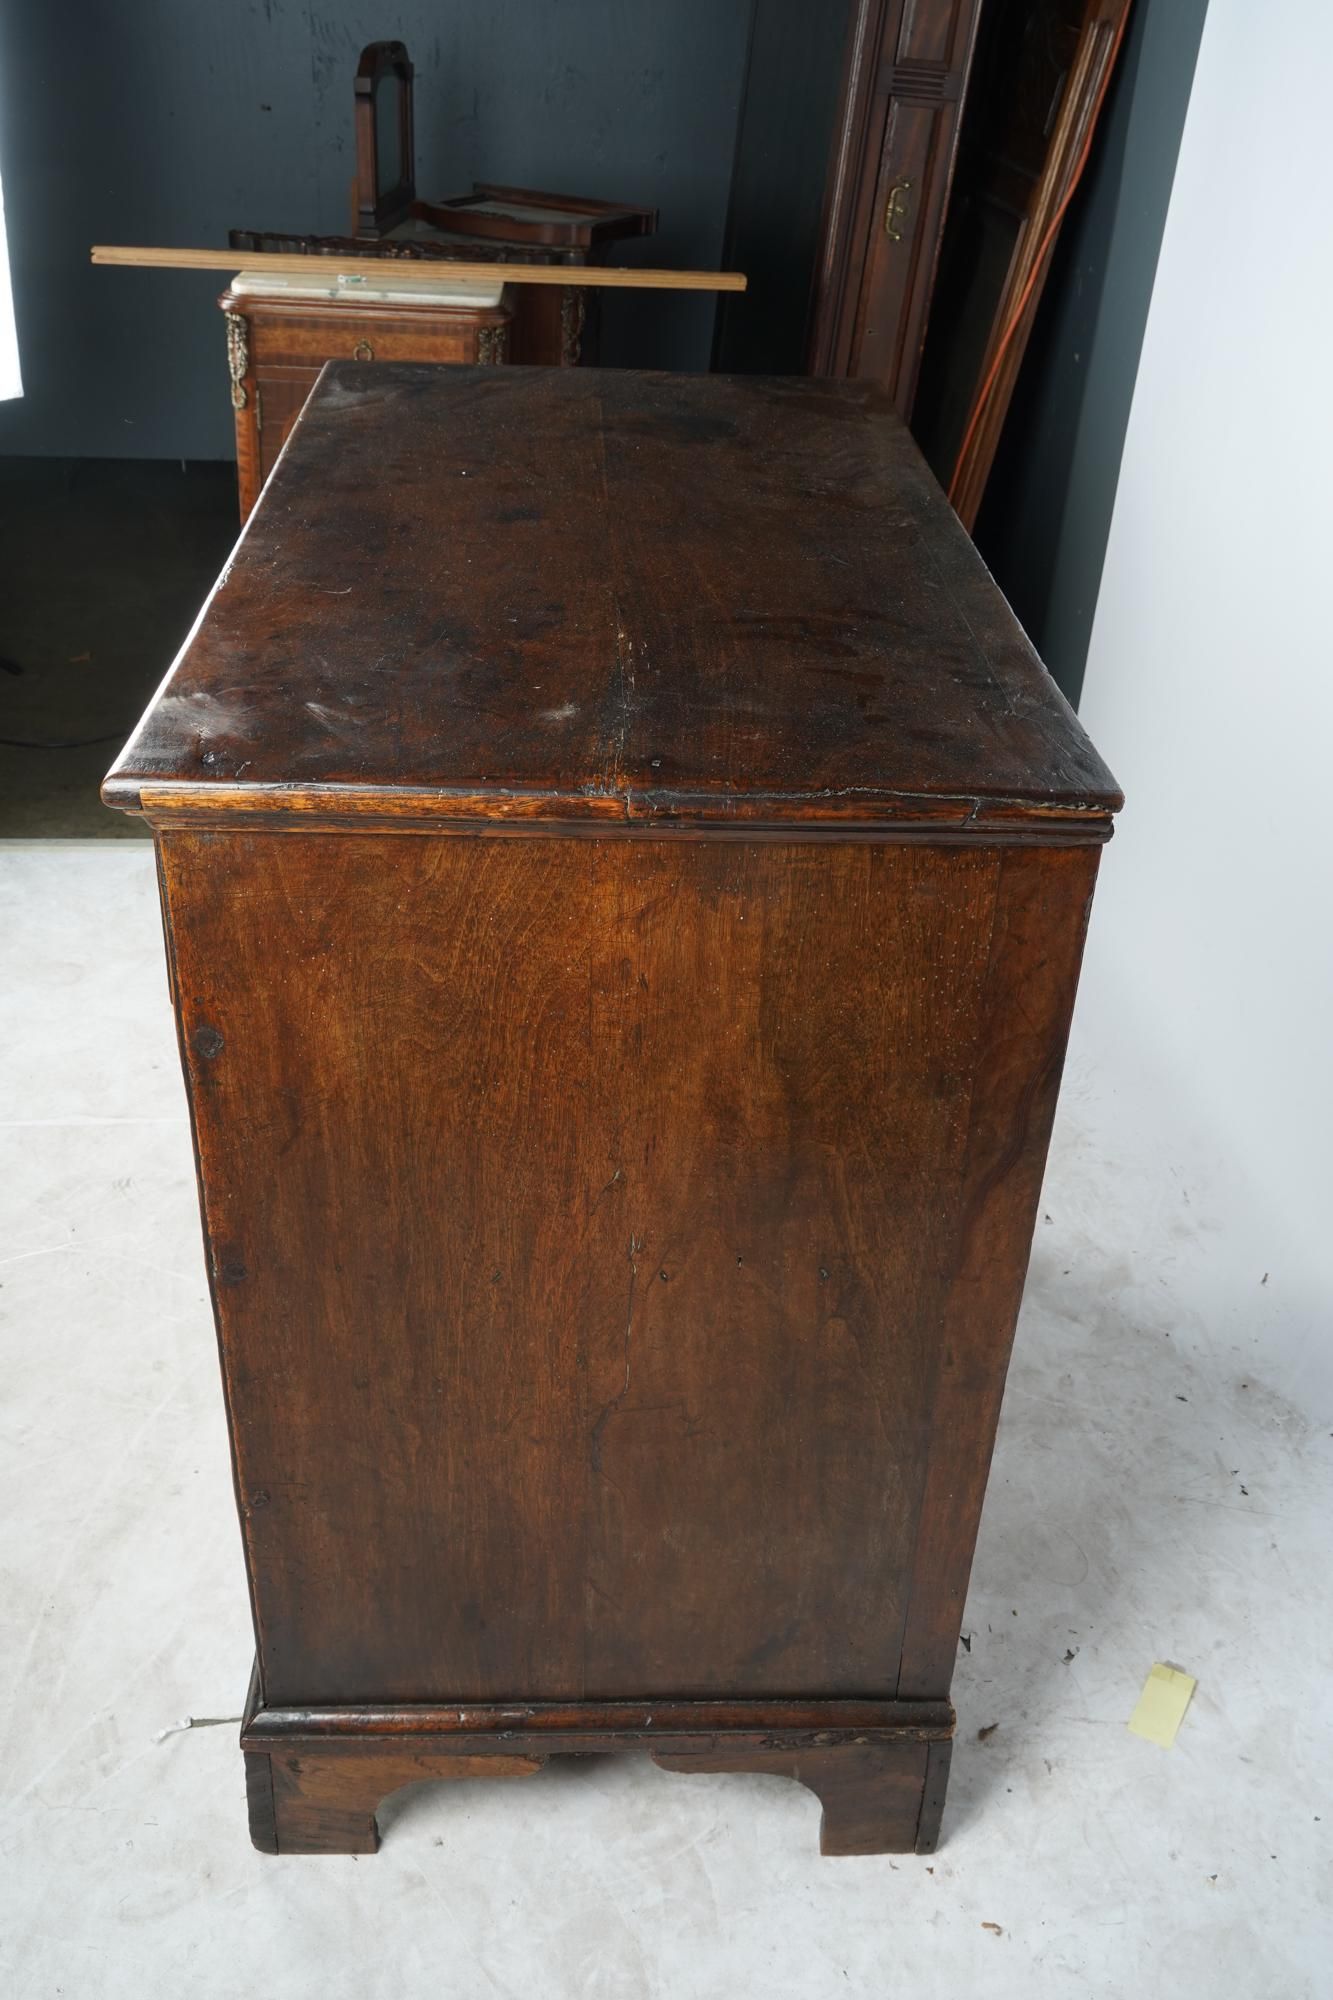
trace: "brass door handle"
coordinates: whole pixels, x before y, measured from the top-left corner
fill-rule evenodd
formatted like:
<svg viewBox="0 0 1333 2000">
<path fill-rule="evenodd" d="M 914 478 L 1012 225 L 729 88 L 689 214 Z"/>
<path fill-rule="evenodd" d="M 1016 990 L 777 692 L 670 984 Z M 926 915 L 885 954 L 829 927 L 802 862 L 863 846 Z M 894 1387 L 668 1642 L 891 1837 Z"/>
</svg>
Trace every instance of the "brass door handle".
<svg viewBox="0 0 1333 2000">
<path fill-rule="evenodd" d="M 374 351 L 372 345 L 364 339 L 357 342 L 353 350 L 352 358 L 361 361 L 369 361 L 374 359 Z"/>
<path fill-rule="evenodd" d="M 907 198 L 912 186 L 910 179 L 903 178 L 895 182 L 889 191 L 884 216 L 884 231 L 892 242 L 901 242 L 903 233 L 901 226 L 907 216 Z"/>
</svg>

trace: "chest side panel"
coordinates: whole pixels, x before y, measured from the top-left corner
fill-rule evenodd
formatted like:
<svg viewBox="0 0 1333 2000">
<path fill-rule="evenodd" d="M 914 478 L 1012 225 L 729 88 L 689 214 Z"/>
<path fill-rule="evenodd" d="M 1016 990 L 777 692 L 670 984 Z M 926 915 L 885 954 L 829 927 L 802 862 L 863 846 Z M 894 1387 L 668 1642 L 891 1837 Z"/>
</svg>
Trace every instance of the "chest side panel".
<svg viewBox="0 0 1333 2000">
<path fill-rule="evenodd" d="M 903 1699 L 948 1694 L 1015 1327 L 1023 1293 L 1099 858 L 1096 848 L 1068 848 L 1039 853 L 1027 848 L 1004 851 L 991 934 L 971 1099 L 964 1171 L 958 1191 L 948 1290 L 938 1336 L 928 1421 L 930 1448 L 917 1532 L 910 1604 L 897 1689 Z"/>
<path fill-rule="evenodd" d="M 265 1694 L 274 1702 L 891 1693 L 898 1680 L 925 1492 L 941 1336 L 955 1288 L 979 1061 L 995 1039 L 989 970 L 1003 863 L 993 849 L 168 832 L 160 846 Z"/>
</svg>

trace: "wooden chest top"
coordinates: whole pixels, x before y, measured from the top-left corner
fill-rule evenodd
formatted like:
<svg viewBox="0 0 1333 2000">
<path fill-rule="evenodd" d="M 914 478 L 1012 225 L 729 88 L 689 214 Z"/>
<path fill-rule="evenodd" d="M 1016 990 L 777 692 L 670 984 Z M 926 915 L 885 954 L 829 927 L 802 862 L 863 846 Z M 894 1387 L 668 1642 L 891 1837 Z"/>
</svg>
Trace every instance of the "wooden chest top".
<svg viewBox="0 0 1333 2000">
<path fill-rule="evenodd" d="M 1113 780 L 1037 657 L 887 401 L 870 383 L 538 369 L 335 364 L 329 365 L 196 629 L 104 787 L 107 801 L 167 823 L 241 813 L 249 823 L 467 825 L 592 832 L 716 830 L 923 833 L 942 839 L 1105 839 L 1120 798 Z"/>
</svg>

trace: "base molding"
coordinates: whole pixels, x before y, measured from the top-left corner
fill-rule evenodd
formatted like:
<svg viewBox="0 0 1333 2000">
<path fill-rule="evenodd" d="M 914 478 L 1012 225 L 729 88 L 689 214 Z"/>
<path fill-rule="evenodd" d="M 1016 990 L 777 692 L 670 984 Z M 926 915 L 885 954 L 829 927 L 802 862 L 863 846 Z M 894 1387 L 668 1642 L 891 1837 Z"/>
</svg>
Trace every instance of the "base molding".
<svg viewBox="0 0 1333 2000">
<path fill-rule="evenodd" d="M 729 1772 L 785 1776 L 813 1791 L 822 1802 L 821 1852 L 827 1855 L 932 1852 L 938 1837 L 954 1724 L 950 1703 L 845 1700 L 610 1702 L 319 1707 L 263 1706 L 254 1683 L 242 1728 L 252 1839 L 261 1851 L 277 1854 L 372 1853 L 379 1847 L 376 1808 L 393 1792 L 420 1781 L 533 1775 L 551 1755 L 645 1751 L 664 1770 L 679 1774 Z"/>
</svg>

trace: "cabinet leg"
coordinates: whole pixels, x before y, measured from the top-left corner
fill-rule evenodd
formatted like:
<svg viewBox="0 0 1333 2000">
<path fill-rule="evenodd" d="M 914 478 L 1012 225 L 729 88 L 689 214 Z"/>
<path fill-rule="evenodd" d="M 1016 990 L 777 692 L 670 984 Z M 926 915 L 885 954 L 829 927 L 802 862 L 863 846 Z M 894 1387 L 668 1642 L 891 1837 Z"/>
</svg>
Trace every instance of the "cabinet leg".
<svg viewBox="0 0 1333 2000">
<path fill-rule="evenodd" d="M 936 1842 L 948 1765 L 949 1744 L 908 1742 L 869 1744 L 851 1742 L 810 1749 L 696 1754 L 653 1753 L 661 1768 L 680 1773 L 760 1773 L 791 1778 L 815 1793 L 823 1804 L 819 1851 L 826 1856 L 932 1852 Z"/>
<path fill-rule="evenodd" d="M 379 1748 L 341 1748 L 245 1754 L 250 1830 L 255 1847 L 271 1854 L 338 1854 L 375 1853 L 380 1842 L 375 1812 L 384 1799 L 401 1787 L 423 1781 L 530 1775 L 542 1768 L 542 1757 L 501 1755 L 453 1756 Z"/>
</svg>

